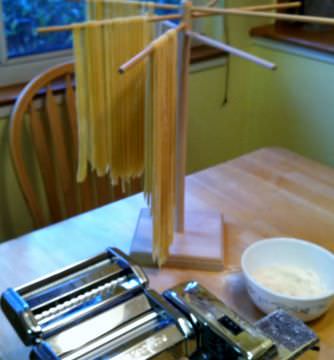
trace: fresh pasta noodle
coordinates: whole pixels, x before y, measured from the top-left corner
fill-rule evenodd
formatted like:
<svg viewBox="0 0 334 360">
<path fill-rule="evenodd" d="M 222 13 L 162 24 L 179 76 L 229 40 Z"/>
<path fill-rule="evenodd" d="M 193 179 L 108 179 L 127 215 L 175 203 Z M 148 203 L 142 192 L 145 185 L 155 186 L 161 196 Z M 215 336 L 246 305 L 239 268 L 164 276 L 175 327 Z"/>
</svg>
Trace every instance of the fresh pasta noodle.
<svg viewBox="0 0 334 360">
<path fill-rule="evenodd" d="M 153 225 L 152 234 L 153 238 L 152 257 L 159 266 L 166 262 L 174 232 L 175 198 L 176 128 L 177 50 L 177 31 L 173 29 L 168 31 L 153 42 L 153 52 L 150 60 L 140 62 L 129 71 L 121 75 L 118 71 L 120 66 L 143 49 L 149 44 L 153 34 L 153 27 L 145 16 L 115 18 L 102 25 L 94 20 L 74 29 L 74 47 L 76 62 L 78 123 L 79 129 L 79 163 L 77 177 L 78 181 L 83 181 L 87 173 L 88 165 L 101 176 L 108 173 L 113 184 L 121 184 L 123 191 L 129 187 L 129 180 L 142 175 L 145 163 L 144 195 L 151 210 Z M 89 10 L 93 16 L 100 16 L 105 9 L 93 7 Z"/>
<path fill-rule="evenodd" d="M 105 10 L 104 2 L 96 0 L 87 0 L 86 3 L 86 16 L 87 20 L 101 20 L 105 18 L 104 14 Z"/>
<path fill-rule="evenodd" d="M 105 117 L 106 111 L 105 106 L 104 83 L 103 48 L 102 27 L 93 23 L 88 26 L 86 30 L 87 46 L 87 63 L 89 63 L 87 88 L 90 89 L 88 99 L 90 112 L 89 114 L 92 124 L 90 128 L 90 142 L 91 160 L 92 166 L 100 177 L 106 174 L 107 167 L 106 146 L 106 124 Z"/>
<path fill-rule="evenodd" d="M 76 62 L 77 84 L 77 99 L 79 134 L 79 163 L 77 175 L 77 181 L 84 181 L 87 171 L 87 162 L 89 162 L 92 169 L 96 171 L 99 176 L 109 173 L 112 183 L 116 184 L 121 180 L 123 191 L 131 178 L 141 176 L 144 168 L 144 128 L 146 63 L 138 64 L 134 70 L 123 75 L 119 74 L 118 69 L 120 65 L 143 49 L 150 42 L 151 26 L 146 17 L 128 17 L 120 19 L 115 19 L 106 24 L 102 25 L 97 22 L 89 22 L 74 30 L 74 46 Z"/>
<path fill-rule="evenodd" d="M 136 2 L 132 3 L 125 0 L 88 0 L 87 2 L 86 9 L 87 19 L 92 20 L 98 20 L 116 18 L 134 16 L 138 15 L 142 12 L 146 12 L 145 9 L 146 9 L 145 2 Z"/>
<path fill-rule="evenodd" d="M 130 71 L 122 75 L 118 74 L 118 69 L 122 64 L 144 48 L 148 44 L 150 37 L 149 24 L 146 22 L 138 21 L 134 23 L 132 18 L 116 19 L 112 28 L 113 36 L 113 40 L 110 44 L 110 54 L 111 54 L 109 91 L 110 95 L 110 105 L 115 117 L 122 121 L 111 121 L 110 138 L 111 136 L 110 164 L 112 164 L 111 173 L 114 182 L 119 178 L 127 180 L 132 176 L 139 176 L 142 174 L 144 165 L 144 117 L 146 66 L 145 62 L 139 64 Z M 131 24 L 131 31 L 124 31 L 124 27 L 116 26 L 118 22 Z"/>
<path fill-rule="evenodd" d="M 79 156 L 78 161 L 77 180 L 80 182 L 84 181 L 87 173 L 87 164 L 89 148 L 89 141 L 88 136 L 89 132 L 88 128 L 89 124 L 89 112 L 87 100 L 88 96 L 87 80 L 86 63 L 86 59 L 84 55 L 84 49 L 85 45 L 83 39 L 81 28 L 75 28 L 73 32 L 74 51 L 76 59 L 76 89 L 77 87 L 76 96 L 77 120 L 78 124 L 79 150 L 78 148 Z"/>
<path fill-rule="evenodd" d="M 176 129 L 176 111 L 177 67 L 177 31 L 173 29 L 167 32 L 156 40 L 153 44 L 151 83 L 152 104 L 147 104 L 148 109 L 152 105 L 152 113 L 148 112 L 147 117 L 146 132 L 146 151 L 145 158 L 146 162 L 145 173 L 145 196 L 151 206 L 153 223 L 153 260 L 157 262 L 159 266 L 166 262 L 169 252 L 169 248 L 173 240 L 174 226 L 175 202 Z"/>
</svg>

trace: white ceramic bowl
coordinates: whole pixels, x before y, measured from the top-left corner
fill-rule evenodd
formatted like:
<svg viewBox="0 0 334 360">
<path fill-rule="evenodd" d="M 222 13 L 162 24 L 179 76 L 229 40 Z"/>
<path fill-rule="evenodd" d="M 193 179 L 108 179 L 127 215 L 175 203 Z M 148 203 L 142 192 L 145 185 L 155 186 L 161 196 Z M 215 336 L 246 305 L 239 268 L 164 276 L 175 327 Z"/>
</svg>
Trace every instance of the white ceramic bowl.
<svg viewBox="0 0 334 360">
<path fill-rule="evenodd" d="M 254 303 L 265 313 L 269 313 L 279 308 L 283 309 L 304 321 L 310 321 L 318 317 L 327 311 L 334 299 L 334 255 L 330 252 L 323 248 L 314 244 L 301 240 L 286 238 L 273 238 L 259 241 L 253 244 L 245 250 L 242 256 L 241 263 L 242 269 L 245 277 L 247 290 Z M 255 280 L 253 275 L 256 270 L 260 268 L 276 266 L 292 266 L 314 271 L 319 277 L 326 290 L 325 296 L 315 297 L 295 297 L 279 294 L 265 287 Z"/>
</svg>

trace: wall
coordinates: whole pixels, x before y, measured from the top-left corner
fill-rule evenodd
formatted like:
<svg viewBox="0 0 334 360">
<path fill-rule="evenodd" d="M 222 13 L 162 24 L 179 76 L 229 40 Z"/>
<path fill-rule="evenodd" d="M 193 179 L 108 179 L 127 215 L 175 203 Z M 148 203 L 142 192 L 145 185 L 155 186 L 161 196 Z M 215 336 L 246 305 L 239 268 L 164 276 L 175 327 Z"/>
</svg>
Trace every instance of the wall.
<svg viewBox="0 0 334 360">
<path fill-rule="evenodd" d="M 334 167 L 334 108 L 333 104 L 334 84 L 334 57 L 325 59 L 320 54 L 302 51 L 298 54 L 293 54 L 285 47 L 277 49 L 254 44 L 250 49 L 259 55 L 276 62 L 279 67 L 278 71 L 271 75 L 253 67 L 250 73 L 247 101 L 247 117 L 251 119 L 247 128 L 248 145 L 252 148 L 269 145 L 277 145 L 286 147 L 303 155 L 325 163 Z"/>
<path fill-rule="evenodd" d="M 206 70 L 205 72 L 192 74 L 190 81 L 190 105 L 188 151 L 188 171 L 192 172 L 221 162 L 225 160 L 233 158 L 253 149 L 259 144 L 260 137 L 250 127 L 248 134 L 248 129 L 252 120 L 247 113 L 246 105 L 248 94 L 252 92 L 249 79 L 251 70 L 263 74 L 269 78 L 273 76 L 273 72 L 259 67 L 242 59 L 232 56 L 229 60 L 228 66 Z M 248 34 L 250 28 L 268 22 L 268 20 L 248 17 L 232 16 L 215 18 L 215 27 L 219 26 L 219 21 L 226 21 L 226 26 L 220 26 L 228 30 L 222 37 L 222 41 L 227 41 L 234 46 L 241 49 L 250 50 L 252 42 Z M 254 0 L 225 0 L 226 7 L 233 7 L 254 5 Z M 228 76 L 227 104 L 224 104 L 226 76 Z M 257 0 L 256 4 L 269 4 L 268 0 Z M 257 136 L 257 140 L 253 141 L 250 136 Z"/>
<path fill-rule="evenodd" d="M 249 51 L 254 54 L 274 62 L 278 65 L 278 70 L 274 72 L 266 70 L 251 63 L 232 57 L 230 62 L 229 89 L 228 103 L 222 107 L 226 67 L 207 71 L 203 76 L 194 74 L 191 79 L 191 99 L 189 137 L 189 157 L 188 170 L 193 171 L 212 165 L 264 146 L 282 146 L 334 167 L 334 108 L 333 104 L 334 84 L 334 56 L 328 56 L 320 53 L 272 43 L 261 43 L 247 36 L 248 29 L 264 21 L 250 18 L 227 16 L 230 41 L 232 45 Z M 255 2 L 234 0 L 229 2 L 229 6 L 249 5 Z"/>
<path fill-rule="evenodd" d="M 19 187 L 12 164 L 9 151 L 8 131 L 9 123 L 8 118 L 2 116 L 0 119 L 0 186 L 0 241 L 14 237 L 29 231 L 32 227 L 32 223 Z"/>
</svg>

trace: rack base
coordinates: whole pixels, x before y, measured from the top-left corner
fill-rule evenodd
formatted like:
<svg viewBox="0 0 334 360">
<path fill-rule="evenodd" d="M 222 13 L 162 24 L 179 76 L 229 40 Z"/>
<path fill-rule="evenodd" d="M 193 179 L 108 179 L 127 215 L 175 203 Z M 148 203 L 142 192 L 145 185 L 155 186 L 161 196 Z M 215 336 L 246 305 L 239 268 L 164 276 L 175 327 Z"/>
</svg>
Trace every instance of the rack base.
<svg viewBox="0 0 334 360">
<path fill-rule="evenodd" d="M 219 212 L 209 211 L 193 211 L 185 214 L 185 233 L 174 233 L 174 241 L 170 249 L 170 256 L 167 262 L 164 266 L 198 270 L 219 271 L 223 270 L 223 262 L 224 244 L 223 237 L 224 233 L 223 228 L 223 217 Z M 130 255 L 136 262 L 142 266 L 151 267 L 157 267 L 152 258 L 152 220 L 149 209 L 142 209 L 139 216 L 130 251 Z"/>
</svg>

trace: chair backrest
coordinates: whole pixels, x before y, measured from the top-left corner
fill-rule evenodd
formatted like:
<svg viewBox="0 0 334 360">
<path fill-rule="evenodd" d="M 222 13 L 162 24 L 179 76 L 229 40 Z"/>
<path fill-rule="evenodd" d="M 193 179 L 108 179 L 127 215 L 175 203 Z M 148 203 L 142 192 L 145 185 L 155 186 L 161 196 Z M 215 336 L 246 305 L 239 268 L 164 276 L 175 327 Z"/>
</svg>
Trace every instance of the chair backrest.
<svg viewBox="0 0 334 360">
<path fill-rule="evenodd" d="M 35 78 L 25 87 L 17 100 L 12 113 L 10 123 L 10 145 L 14 165 L 23 194 L 34 221 L 35 227 L 41 227 L 91 209 L 119 199 L 141 190 L 141 179 L 135 180 L 127 187 L 125 194 L 119 185 L 111 186 L 108 176 L 98 177 L 91 171 L 83 184 L 76 184 L 76 175 L 78 147 L 75 98 L 74 63 L 66 63 L 52 68 Z M 32 173 L 37 166 L 38 178 Z"/>
</svg>

